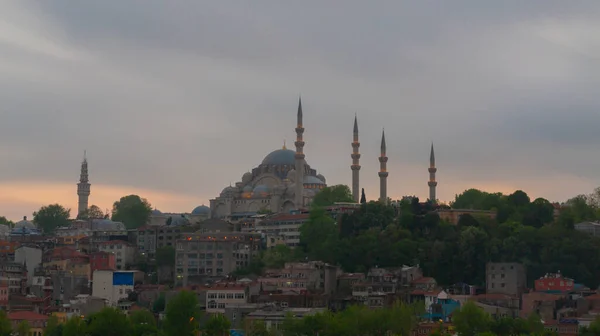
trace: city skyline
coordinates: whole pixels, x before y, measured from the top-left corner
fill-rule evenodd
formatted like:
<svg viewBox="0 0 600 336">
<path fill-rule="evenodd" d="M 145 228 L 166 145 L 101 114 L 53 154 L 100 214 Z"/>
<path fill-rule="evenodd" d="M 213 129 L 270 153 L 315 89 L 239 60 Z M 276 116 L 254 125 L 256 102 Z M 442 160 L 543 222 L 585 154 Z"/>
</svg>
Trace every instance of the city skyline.
<svg viewBox="0 0 600 336">
<path fill-rule="evenodd" d="M 387 195 L 394 200 L 408 194 L 428 198 L 430 142 L 435 144 L 437 194 L 442 202 L 471 187 L 508 193 L 521 188 L 531 196 L 560 202 L 600 186 L 599 134 L 594 126 L 600 124 L 600 105 L 595 94 L 599 68 L 592 60 L 600 51 L 599 3 L 588 1 L 566 4 L 559 1 L 544 1 L 545 12 L 538 12 L 540 1 L 502 5 L 469 1 L 374 5 L 350 0 L 343 7 L 258 1 L 251 6 L 234 2 L 171 4 L 148 0 L 143 7 L 128 3 L 72 3 L 64 1 L 22 2 L 0 4 L 0 165 L 0 215 L 15 221 L 50 203 L 59 203 L 77 212 L 77 184 L 83 152 L 87 150 L 91 188 L 89 203 L 107 209 L 123 195 L 138 194 L 163 212 L 188 212 L 218 195 L 221 189 L 261 162 L 269 152 L 293 143 L 296 100 L 301 93 L 304 112 L 306 161 L 326 177 L 328 185 L 345 184 L 352 188 L 352 127 L 356 113 L 360 129 L 360 186 L 371 200 L 379 198 L 379 148 L 381 128 L 385 127 L 388 162 Z"/>
</svg>

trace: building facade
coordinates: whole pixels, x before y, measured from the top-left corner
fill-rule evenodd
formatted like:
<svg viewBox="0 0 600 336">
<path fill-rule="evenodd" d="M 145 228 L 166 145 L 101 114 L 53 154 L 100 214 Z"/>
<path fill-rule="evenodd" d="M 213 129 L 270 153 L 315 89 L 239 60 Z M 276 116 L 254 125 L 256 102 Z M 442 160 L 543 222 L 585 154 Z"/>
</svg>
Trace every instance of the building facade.
<svg viewBox="0 0 600 336">
<path fill-rule="evenodd" d="M 520 296 L 524 291 L 526 287 L 526 271 L 524 266 L 519 263 L 490 263 L 492 262 L 486 264 L 486 293 L 503 294 L 513 296 Z"/>
</svg>

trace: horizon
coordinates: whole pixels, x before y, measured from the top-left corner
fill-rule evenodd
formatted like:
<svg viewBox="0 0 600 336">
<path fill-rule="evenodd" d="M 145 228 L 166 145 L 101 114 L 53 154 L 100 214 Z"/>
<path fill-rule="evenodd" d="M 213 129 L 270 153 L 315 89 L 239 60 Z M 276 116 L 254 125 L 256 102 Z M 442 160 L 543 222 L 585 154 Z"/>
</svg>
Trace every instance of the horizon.
<svg viewBox="0 0 600 336">
<path fill-rule="evenodd" d="M 526 3 L 484 3 L 473 0 L 446 2 L 374 3 L 347 0 L 342 7 L 323 3 L 282 3 L 272 0 L 257 0 L 250 5 L 228 0 L 213 3 L 145 1 L 143 7 L 134 2 L 75 2 L 55 0 L 0 3 L 0 191 L 0 215 L 16 221 L 53 202 L 71 209 L 75 218 L 80 164 L 86 149 L 91 187 L 89 203 L 105 210 L 121 197 L 136 193 L 162 212 L 187 212 L 209 201 L 285 143 L 293 145 L 298 95 L 302 96 L 306 161 L 331 185 L 351 185 L 353 118 L 357 114 L 360 139 L 360 180 L 369 201 L 379 198 L 378 160 L 381 131 L 385 126 L 388 162 L 387 194 L 394 200 L 410 194 L 426 200 L 430 143 L 435 145 L 439 201 L 448 202 L 468 188 L 508 194 L 521 189 L 533 199 L 541 197 L 553 202 L 592 192 L 599 184 L 600 103 L 596 91 L 600 68 L 595 61 L 600 52 L 600 4 L 593 1 L 568 2 L 536 0 Z"/>
</svg>

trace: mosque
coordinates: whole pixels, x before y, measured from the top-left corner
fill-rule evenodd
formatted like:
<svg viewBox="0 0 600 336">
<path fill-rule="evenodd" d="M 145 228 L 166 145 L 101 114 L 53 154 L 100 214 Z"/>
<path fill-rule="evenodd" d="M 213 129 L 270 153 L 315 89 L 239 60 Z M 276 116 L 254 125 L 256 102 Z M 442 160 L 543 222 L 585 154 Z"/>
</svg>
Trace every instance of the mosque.
<svg viewBox="0 0 600 336">
<path fill-rule="evenodd" d="M 224 188 L 218 196 L 210 200 L 210 207 L 203 205 L 197 206 L 189 213 L 163 213 L 156 209 L 151 214 L 149 224 L 158 226 L 167 225 L 179 226 L 199 222 L 208 218 L 242 218 L 262 212 L 283 213 L 306 208 L 318 192 L 327 186 L 325 177 L 306 162 L 304 151 L 304 133 L 302 103 L 299 99 L 297 115 L 295 151 L 284 146 L 268 154 L 257 167 L 242 175 L 241 180 Z M 352 160 L 350 167 L 352 175 L 352 194 L 354 202 L 358 203 L 360 198 L 359 175 L 361 167 L 360 162 L 358 122 L 355 115 L 353 131 L 352 152 L 350 156 Z M 84 153 L 84 159 L 81 166 L 80 180 L 77 186 L 78 202 L 78 212 L 81 213 L 87 209 L 90 189 L 87 160 Z M 381 149 L 378 159 L 380 166 L 378 174 L 380 181 L 380 192 L 379 201 L 388 203 L 387 188 L 387 176 L 388 178 L 385 132 L 382 132 Z M 429 178 L 428 183 L 430 200 L 436 201 L 436 171 L 433 143 L 430 152 Z M 118 227 L 123 224 L 105 220 L 104 227 Z"/>
<path fill-rule="evenodd" d="M 259 166 L 246 173 L 241 177 L 241 181 L 224 188 L 218 197 L 210 200 L 210 217 L 215 218 L 228 218 L 243 217 L 255 214 L 262 211 L 276 213 L 287 212 L 307 207 L 318 192 L 326 186 L 326 178 L 315 170 L 306 162 L 303 150 L 305 143 L 303 137 L 304 130 L 303 123 L 303 114 L 301 101 L 299 99 L 297 117 L 295 151 L 286 148 L 285 144 L 282 148 L 269 153 L 263 160 Z M 353 131 L 351 173 L 352 171 L 352 193 L 354 201 L 358 204 L 360 196 L 359 183 L 360 162 L 358 122 L 355 115 Z M 386 152 L 385 132 L 382 132 L 381 149 L 379 158 L 380 168 L 378 175 L 380 179 L 380 201 L 387 202 L 387 164 L 388 158 Z M 434 153 L 432 144 L 430 155 L 430 165 L 428 169 L 430 177 L 428 182 L 429 190 L 429 199 L 436 201 L 436 191 L 437 183 L 435 179 L 436 171 Z"/>
<path fill-rule="evenodd" d="M 238 215 L 255 214 L 261 211 L 269 211 L 274 213 L 287 212 L 307 206 L 318 191 L 326 187 L 326 179 L 307 163 L 303 151 L 304 144 L 303 137 L 304 131 L 302 105 L 299 100 L 297 116 L 295 151 L 286 148 L 285 144 L 282 148 L 269 153 L 262 161 L 260 165 L 243 175 L 240 182 L 236 182 L 234 186 L 226 186 L 217 198 L 210 200 L 210 210 L 212 218 L 224 218 Z"/>
</svg>

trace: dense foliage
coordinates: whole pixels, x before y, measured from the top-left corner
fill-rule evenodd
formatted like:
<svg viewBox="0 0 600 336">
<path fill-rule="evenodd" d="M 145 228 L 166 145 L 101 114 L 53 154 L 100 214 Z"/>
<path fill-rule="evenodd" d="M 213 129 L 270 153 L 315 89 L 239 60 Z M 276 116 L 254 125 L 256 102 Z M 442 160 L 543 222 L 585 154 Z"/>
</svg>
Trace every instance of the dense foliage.
<svg viewBox="0 0 600 336">
<path fill-rule="evenodd" d="M 485 263 L 490 262 L 520 262 L 527 266 L 529 283 L 546 273 L 560 271 L 565 275 L 594 288 L 598 286 L 600 279 L 600 239 L 575 230 L 573 226 L 576 222 L 599 219 L 597 189 L 592 195 L 575 197 L 562 205 L 558 217 L 554 217 L 555 206 L 546 200 L 539 198 L 532 201 L 524 191 L 517 191 L 509 195 L 484 192 L 471 188 L 458 196 L 452 204 L 455 209 L 494 210 L 495 216 L 462 215 L 457 225 L 442 221 L 431 203 L 419 203 L 418 199 L 400 202 L 398 207 L 385 205 L 378 202 L 363 203 L 360 209 L 336 222 L 319 207 L 312 208 L 309 221 L 301 228 L 301 252 L 286 252 L 281 247 L 277 252 L 278 256 L 288 255 L 290 260 L 307 257 L 339 265 L 347 272 L 364 272 L 373 266 L 386 267 L 419 264 L 427 275 L 436 278 L 439 283 L 449 285 L 462 282 L 483 286 L 485 278 Z M 269 251 L 265 255 L 272 259 L 273 253 Z"/>
<path fill-rule="evenodd" d="M 33 213 L 34 217 L 33 221 L 45 234 L 53 233 L 56 228 L 60 227 L 69 226 L 70 209 L 67 209 L 62 206 L 58 204 L 52 204 L 50 205 L 41 207 L 38 211 Z"/>
<path fill-rule="evenodd" d="M 91 205 L 90 207 L 81 213 L 77 216 L 77 219 L 98 219 L 105 218 L 106 214 L 96 205 Z"/>
<path fill-rule="evenodd" d="M 118 201 L 113 204 L 112 215 L 111 220 L 124 223 L 127 229 L 134 229 L 144 225 L 147 223 L 152 212 L 151 204 L 146 200 L 137 195 L 129 195 L 123 197 Z"/>
</svg>

